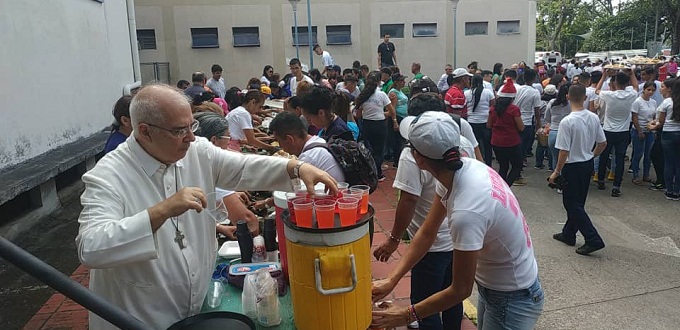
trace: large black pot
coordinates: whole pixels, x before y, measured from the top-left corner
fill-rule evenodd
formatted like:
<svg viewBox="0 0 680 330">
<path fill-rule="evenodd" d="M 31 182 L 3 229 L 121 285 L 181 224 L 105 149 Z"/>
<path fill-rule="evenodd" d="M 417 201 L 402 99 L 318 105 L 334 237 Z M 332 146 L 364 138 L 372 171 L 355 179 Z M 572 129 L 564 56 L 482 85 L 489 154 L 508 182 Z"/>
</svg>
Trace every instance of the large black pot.
<svg viewBox="0 0 680 330">
<path fill-rule="evenodd" d="M 116 326 L 126 330 L 148 330 L 150 327 L 117 306 L 113 305 L 41 260 L 17 246 L 5 238 L 0 236 L 0 256 L 29 274 Z M 172 325 L 168 330 L 202 330 L 212 329 L 252 330 L 256 329 L 255 324 L 251 319 L 242 314 L 230 312 L 213 312 L 191 316 Z"/>
</svg>

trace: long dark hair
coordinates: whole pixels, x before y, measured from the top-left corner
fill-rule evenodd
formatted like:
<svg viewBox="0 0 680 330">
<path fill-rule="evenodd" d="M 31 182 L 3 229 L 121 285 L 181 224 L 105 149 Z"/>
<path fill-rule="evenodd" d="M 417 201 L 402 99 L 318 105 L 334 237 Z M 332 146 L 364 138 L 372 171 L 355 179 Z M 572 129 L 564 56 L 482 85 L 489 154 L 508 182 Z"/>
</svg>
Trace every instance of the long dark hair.
<svg viewBox="0 0 680 330">
<path fill-rule="evenodd" d="M 364 88 L 356 99 L 355 104 L 357 108 L 363 105 L 363 103 L 367 101 L 375 92 L 378 86 L 378 84 L 381 79 L 381 71 L 374 71 L 370 72 L 366 78 L 365 86 Z"/>
<path fill-rule="evenodd" d="M 266 65 L 263 70 L 263 76 L 267 77 L 269 79 L 271 77 L 268 73 L 269 69 L 272 69 L 273 71 L 273 67 L 270 65 Z"/>
<path fill-rule="evenodd" d="M 674 121 L 680 121 L 680 79 L 675 79 L 674 84 L 673 82 L 672 92 L 671 96 L 673 101 L 673 113 L 670 119 Z"/>
<path fill-rule="evenodd" d="M 495 63 L 493 68 L 493 72 L 494 74 L 503 75 L 502 68 L 503 68 L 503 64 L 501 63 Z"/>
<path fill-rule="evenodd" d="M 481 96 L 484 90 L 483 79 L 484 78 L 480 75 L 475 74 L 472 78 L 471 86 L 471 90 L 473 94 L 474 98 L 474 103 L 472 111 L 474 112 L 476 109 L 478 105 L 481 98 Z"/>
<path fill-rule="evenodd" d="M 568 103 L 567 96 L 570 86 L 571 88 L 571 83 L 567 82 L 560 87 L 555 100 L 553 104 L 555 106 L 560 106 L 558 105 L 566 106 Z"/>
<path fill-rule="evenodd" d="M 331 107 L 333 112 L 345 122 L 354 122 L 353 116 L 351 114 L 350 110 L 350 106 L 351 102 L 347 94 L 341 91 L 335 91 L 331 103 Z"/>
<path fill-rule="evenodd" d="M 499 97 L 496 101 L 495 103 L 494 110 L 499 118 L 503 115 L 506 110 L 512 103 L 514 99 L 515 98 L 507 97 Z"/>
</svg>

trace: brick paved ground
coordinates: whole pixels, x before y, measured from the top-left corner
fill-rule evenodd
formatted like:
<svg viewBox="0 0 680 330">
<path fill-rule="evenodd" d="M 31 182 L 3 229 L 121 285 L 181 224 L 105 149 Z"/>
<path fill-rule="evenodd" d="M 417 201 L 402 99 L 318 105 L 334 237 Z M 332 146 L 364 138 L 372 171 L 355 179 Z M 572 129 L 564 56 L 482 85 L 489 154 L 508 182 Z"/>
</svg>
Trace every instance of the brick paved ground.
<svg viewBox="0 0 680 330">
<path fill-rule="evenodd" d="M 87 321 L 88 315 L 86 310 L 61 294 L 57 293 L 52 296 L 23 328 L 25 330 L 83 330 L 88 329 Z M 391 187 L 395 173 L 395 169 L 391 168 L 383 172 L 387 178 L 371 196 L 371 202 L 376 210 L 376 221 L 375 232 L 372 250 L 386 240 L 394 222 L 394 217 L 397 201 L 397 194 Z M 372 261 L 372 274 L 374 279 L 384 278 L 395 265 L 404 253 L 407 247 L 403 242 L 387 263 Z M 409 297 L 410 293 L 410 272 L 399 283 L 393 292 L 386 299 L 391 300 L 398 304 L 406 306 L 410 303 Z M 88 286 L 89 276 L 86 267 L 80 266 L 70 277 L 85 286 Z M 463 330 L 475 329 L 475 327 L 469 320 L 464 319 Z M 399 329 L 407 329 L 403 327 Z"/>
</svg>

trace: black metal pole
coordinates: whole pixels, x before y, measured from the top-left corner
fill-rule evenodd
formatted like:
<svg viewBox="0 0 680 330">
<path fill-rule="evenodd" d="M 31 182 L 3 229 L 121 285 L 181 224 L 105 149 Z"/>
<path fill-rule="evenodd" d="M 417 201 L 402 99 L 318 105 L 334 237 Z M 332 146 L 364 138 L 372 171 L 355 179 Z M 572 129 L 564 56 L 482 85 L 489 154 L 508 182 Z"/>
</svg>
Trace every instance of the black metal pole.
<svg viewBox="0 0 680 330">
<path fill-rule="evenodd" d="M 146 330 L 150 328 L 139 320 L 123 310 L 91 292 L 91 291 L 36 257 L 14 244 L 0 235 L 0 256 L 17 267 L 41 281 L 114 325 L 122 329 L 128 330 Z"/>
</svg>

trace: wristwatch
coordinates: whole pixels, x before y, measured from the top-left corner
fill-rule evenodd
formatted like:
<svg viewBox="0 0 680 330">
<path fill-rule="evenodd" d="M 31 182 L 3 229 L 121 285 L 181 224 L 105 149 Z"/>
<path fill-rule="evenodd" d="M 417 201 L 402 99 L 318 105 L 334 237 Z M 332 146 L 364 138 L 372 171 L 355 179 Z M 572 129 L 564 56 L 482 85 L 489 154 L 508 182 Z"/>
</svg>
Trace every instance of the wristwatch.
<svg viewBox="0 0 680 330">
<path fill-rule="evenodd" d="M 299 171 L 300 167 L 306 163 L 305 161 L 298 161 L 298 162 L 295 167 L 293 172 L 294 178 L 299 178 Z"/>
</svg>

